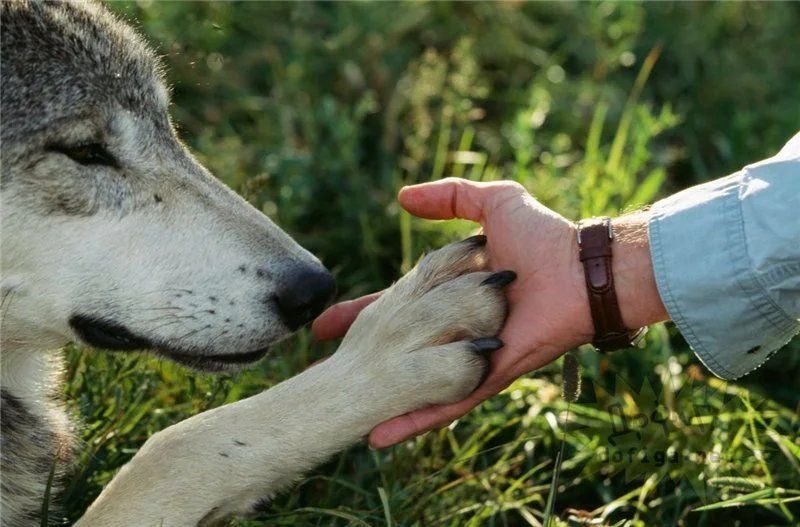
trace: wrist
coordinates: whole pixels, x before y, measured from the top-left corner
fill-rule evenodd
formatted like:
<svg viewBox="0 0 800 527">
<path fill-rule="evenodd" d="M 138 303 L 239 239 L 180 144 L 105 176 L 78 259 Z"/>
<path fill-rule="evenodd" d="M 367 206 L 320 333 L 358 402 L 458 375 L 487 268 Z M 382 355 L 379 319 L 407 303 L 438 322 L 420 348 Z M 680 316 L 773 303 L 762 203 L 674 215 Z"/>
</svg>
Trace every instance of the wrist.
<svg viewBox="0 0 800 527">
<path fill-rule="evenodd" d="M 627 329 L 634 330 L 669 318 L 658 291 L 653 271 L 649 244 L 648 227 L 649 213 L 644 211 L 612 219 L 613 241 L 610 246 L 612 251 L 611 268 L 617 301 L 622 322 Z M 595 331 L 583 263 L 579 259 L 580 251 L 576 239 L 577 226 L 573 235 L 572 275 L 578 294 L 580 308 L 576 314 L 577 330 L 582 344 L 594 341 Z"/>
<path fill-rule="evenodd" d="M 612 266 L 622 320 L 627 328 L 634 329 L 667 320 L 669 317 L 659 294 L 652 266 L 648 230 L 649 212 L 641 211 L 613 219 L 612 223 L 614 235 Z"/>
<path fill-rule="evenodd" d="M 573 223 L 571 227 L 571 238 L 570 247 L 571 251 L 570 262 L 570 273 L 574 287 L 575 294 L 574 298 L 576 299 L 573 319 L 575 322 L 575 342 L 569 345 L 574 346 L 588 343 L 593 340 L 595 332 L 589 301 L 588 291 L 583 263 L 580 260 L 580 253 L 577 234 L 578 232 L 578 223 Z"/>
</svg>

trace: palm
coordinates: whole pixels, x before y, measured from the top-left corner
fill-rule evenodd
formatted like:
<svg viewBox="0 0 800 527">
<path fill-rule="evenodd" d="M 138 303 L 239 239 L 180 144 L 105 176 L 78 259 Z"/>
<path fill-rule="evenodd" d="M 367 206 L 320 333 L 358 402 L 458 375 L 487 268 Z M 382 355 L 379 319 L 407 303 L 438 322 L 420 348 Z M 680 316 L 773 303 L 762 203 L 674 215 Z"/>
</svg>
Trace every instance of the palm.
<svg viewBox="0 0 800 527">
<path fill-rule="evenodd" d="M 517 271 L 518 278 L 508 291 L 510 307 L 508 320 L 500 336 L 506 346 L 493 355 L 491 374 L 473 396 L 474 402 L 492 395 L 506 386 L 517 377 L 552 361 L 568 349 L 586 340 L 580 322 L 580 313 L 574 312 L 581 307 L 580 292 L 570 278 L 581 272 L 579 262 L 573 256 L 573 230 L 568 221 L 543 207 L 526 193 L 492 199 L 484 211 L 482 224 L 488 239 L 490 262 L 493 270 L 510 269 Z M 564 273 L 565 267 L 572 271 Z"/>
</svg>

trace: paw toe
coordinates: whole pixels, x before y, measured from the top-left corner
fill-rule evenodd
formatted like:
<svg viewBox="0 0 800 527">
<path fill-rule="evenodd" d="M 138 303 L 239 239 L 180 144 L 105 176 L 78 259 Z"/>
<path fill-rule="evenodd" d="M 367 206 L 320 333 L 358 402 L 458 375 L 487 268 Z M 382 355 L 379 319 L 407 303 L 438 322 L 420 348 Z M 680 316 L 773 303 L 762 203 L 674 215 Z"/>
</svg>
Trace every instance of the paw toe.
<svg viewBox="0 0 800 527">
<path fill-rule="evenodd" d="M 419 264 L 419 270 L 417 278 L 422 285 L 432 288 L 441 283 L 468 273 L 484 270 L 489 265 L 485 247 L 487 241 L 485 235 L 475 235 L 459 242 L 452 243 L 425 256 Z"/>
<path fill-rule="evenodd" d="M 489 361 L 478 349 L 482 347 L 486 347 L 491 339 L 477 339 L 488 341 L 476 344 L 476 341 L 461 341 L 419 350 L 412 355 L 417 363 L 415 370 L 417 371 L 415 393 L 424 399 L 423 405 L 432 404 L 445 404 L 452 403 L 462 400 L 478 387 L 489 372 Z"/>
<path fill-rule="evenodd" d="M 468 246 L 474 248 L 481 247 L 485 246 L 487 242 L 487 236 L 480 234 L 479 235 L 475 235 L 467 238 L 461 241 L 460 243 Z"/>
</svg>

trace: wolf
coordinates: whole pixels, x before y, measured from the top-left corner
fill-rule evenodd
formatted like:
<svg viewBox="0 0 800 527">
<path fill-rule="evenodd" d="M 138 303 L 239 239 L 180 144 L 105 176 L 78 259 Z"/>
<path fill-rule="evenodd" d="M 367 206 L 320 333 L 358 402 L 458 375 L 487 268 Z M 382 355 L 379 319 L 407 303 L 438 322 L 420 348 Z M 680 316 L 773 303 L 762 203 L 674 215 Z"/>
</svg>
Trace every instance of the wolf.
<svg viewBox="0 0 800 527">
<path fill-rule="evenodd" d="M 61 403 L 61 347 L 71 341 L 118 353 L 143 349 L 199 370 L 223 371 L 256 362 L 269 348 L 317 316 L 334 296 L 335 282 L 323 265 L 272 222 L 212 176 L 177 138 L 168 110 L 169 94 L 159 60 L 136 32 L 101 5 L 89 1 L 41 2 L 14 0 L 0 3 L 1 174 L 0 185 L 2 320 L 2 526 L 38 526 L 53 467 L 67 467 L 72 453 L 71 425 Z M 486 353 L 502 345 L 496 338 L 507 312 L 503 289 L 514 277 L 513 271 L 489 272 L 485 237 L 476 236 L 432 252 L 358 316 L 333 357 L 262 393 L 194 416 L 154 434 L 106 487 L 77 524 L 83 526 L 205 526 L 248 515 L 323 460 L 360 439 L 383 420 L 425 405 L 459 401 L 476 387 L 487 370 Z"/>
</svg>

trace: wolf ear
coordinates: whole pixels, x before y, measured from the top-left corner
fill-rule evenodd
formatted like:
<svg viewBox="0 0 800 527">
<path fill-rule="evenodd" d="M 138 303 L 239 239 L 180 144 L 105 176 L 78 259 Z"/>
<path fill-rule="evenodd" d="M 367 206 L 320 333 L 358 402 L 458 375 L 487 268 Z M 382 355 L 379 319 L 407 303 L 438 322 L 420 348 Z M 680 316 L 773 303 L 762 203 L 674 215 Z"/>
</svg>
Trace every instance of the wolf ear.
<svg viewBox="0 0 800 527">
<path fill-rule="evenodd" d="M 119 164 L 116 159 L 107 149 L 102 143 L 88 143 L 76 146 L 50 146 L 48 150 L 60 153 L 68 157 L 79 164 L 86 165 L 96 165 L 109 166 L 115 168 L 119 168 Z"/>
</svg>

